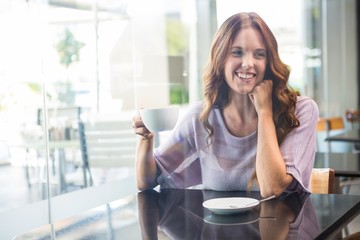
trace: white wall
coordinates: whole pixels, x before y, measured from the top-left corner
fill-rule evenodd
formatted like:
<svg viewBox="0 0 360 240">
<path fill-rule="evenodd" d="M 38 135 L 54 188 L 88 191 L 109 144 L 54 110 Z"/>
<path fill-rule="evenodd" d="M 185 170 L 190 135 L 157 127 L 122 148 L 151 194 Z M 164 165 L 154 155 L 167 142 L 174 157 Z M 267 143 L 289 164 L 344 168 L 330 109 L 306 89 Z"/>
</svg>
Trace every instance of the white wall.
<svg viewBox="0 0 360 240">
<path fill-rule="evenodd" d="M 323 39 L 323 56 L 327 58 L 323 62 L 323 90 L 322 88 L 323 97 L 320 103 L 324 116 L 344 115 L 345 111 L 352 108 L 357 108 L 358 91 L 357 72 L 357 44 L 356 21 L 356 0 L 346 0 L 342 1 L 336 0 L 323 0 L 323 10 L 328 10 L 323 12 L 324 21 L 326 28 L 323 32 L 325 37 Z"/>
</svg>

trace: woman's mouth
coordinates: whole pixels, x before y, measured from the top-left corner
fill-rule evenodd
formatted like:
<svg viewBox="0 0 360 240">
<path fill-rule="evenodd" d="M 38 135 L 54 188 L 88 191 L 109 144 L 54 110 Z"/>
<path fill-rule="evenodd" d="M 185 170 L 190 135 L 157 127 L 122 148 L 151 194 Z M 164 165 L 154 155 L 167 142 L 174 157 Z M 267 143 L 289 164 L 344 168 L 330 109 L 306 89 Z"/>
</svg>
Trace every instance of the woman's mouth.
<svg viewBox="0 0 360 240">
<path fill-rule="evenodd" d="M 235 73 L 240 79 L 248 81 L 255 77 L 257 75 L 253 73 L 243 73 L 237 72 Z"/>
</svg>

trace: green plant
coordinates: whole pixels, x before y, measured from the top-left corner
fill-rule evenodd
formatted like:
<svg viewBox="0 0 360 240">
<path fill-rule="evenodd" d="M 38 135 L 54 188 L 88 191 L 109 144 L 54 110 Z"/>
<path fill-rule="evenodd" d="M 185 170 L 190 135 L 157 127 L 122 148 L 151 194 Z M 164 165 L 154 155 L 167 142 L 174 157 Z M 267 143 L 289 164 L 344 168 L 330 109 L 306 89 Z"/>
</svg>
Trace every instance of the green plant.
<svg viewBox="0 0 360 240">
<path fill-rule="evenodd" d="M 56 48 L 58 52 L 60 59 L 60 63 L 64 65 L 65 65 L 67 69 L 73 62 L 78 61 L 79 61 L 80 57 L 79 52 L 81 48 L 85 46 L 85 43 L 76 40 L 72 32 L 67 28 L 66 28 L 59 41 L 56 45 Z"/>
<path fill-rule="evenodd" d="M 188 92 L 183 86 L 178 86 L 178 85 L 176 86 L 171 86 L 170 89 L 170 104 L 181 104 L 186 103 L 189 101 L 189 97 Z"/>
<path fill-rule="evenodd" d="M 55 47 L 58 53 L 60 59 L 60 63 L 65 66 L 67 72 L 69 67 L 72 63 L 80 60 L 80 52 L 81 48 L 85 46 L 85 43 L 77 40 L 72 32 L 66 27 L 58 42 Z M 73 89 L 73 85 L 68 78 L 64 81 L 60 81 L 55 84 L 55 88 L 57 93 L 57 100 L 64 103 L 68 105 L 72 105 L 75 101 L 75 93 Z"/>
<path fill-rule="evenodd" d="M 188 44 L 187 41 L 188 37 L 188 33 L 185 27 L 181 21 L 180 20 L 172 19 L 167 19 L 166 24 L 166 28 L 167 46 L 168 54 L 172 56 L 181 55 L 185 54 L 185 52 L 188 48 Z"/>
</svg>

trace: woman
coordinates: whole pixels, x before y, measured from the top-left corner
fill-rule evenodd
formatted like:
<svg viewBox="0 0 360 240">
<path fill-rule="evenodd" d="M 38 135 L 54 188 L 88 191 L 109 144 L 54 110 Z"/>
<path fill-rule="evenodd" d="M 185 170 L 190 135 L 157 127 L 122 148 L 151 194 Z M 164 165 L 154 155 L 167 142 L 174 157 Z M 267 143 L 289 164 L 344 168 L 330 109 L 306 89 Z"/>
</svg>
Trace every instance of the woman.
<svg viewBox="0 0 360 240">
<path fill-rule="evenodd" d="M 279 59 L 277 41 L 266 23 L 255 13 L 240 13 L 232 16 L 223 23 L 215 36 L 211 49 L 209 62 L 204 75 L 204 101 L 192 106 L 178 124 L 167 141 L 153 151 L 153 134 L 146 129 L 139 116 L 134 116 L 133 123 L 136 133 L 140 135 L 137 152 L 137 183 L 140 191 L 159 185 L 164 188 L 184 188 L 200 184 L 203 188 L 222 191 L 241 190 L 252 190 L 259 191 L 263 197 L 274 195 L 279 196 L 282 192 L 297 191 L 308 191 L 309 181 L 315 155 L 316 137 L 316 125 L 319 113 L 316 103 L 309 98 L 300 96 L 288 86 L 289 68 Z"/>
</svg>

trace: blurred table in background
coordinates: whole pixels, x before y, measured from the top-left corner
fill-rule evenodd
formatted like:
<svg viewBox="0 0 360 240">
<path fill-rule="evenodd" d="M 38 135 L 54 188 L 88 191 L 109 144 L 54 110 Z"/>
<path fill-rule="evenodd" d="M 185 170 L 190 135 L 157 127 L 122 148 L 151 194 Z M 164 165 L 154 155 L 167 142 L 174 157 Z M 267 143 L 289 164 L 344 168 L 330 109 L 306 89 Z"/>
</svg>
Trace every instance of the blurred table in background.
<svg viewBox="0 0 360 240">
<path fill-rule="evenodd" d="M 352 151 L 353 153 L 357 153 L 360 152 L 360 129 L 350 129 L 343 133 L 331 136 L 326 137 L 325 140 L 326 141 L 330 143 L 334 142 L 338 142 L 354 144 L 352 146 Z"/>
<path fill-rule="evenodd" d="M 18 143 L 10 144 L 9 147 L 12 148 L 18 148 L 26 150 L 26 154 L 24 166 L 26 178 L 29 187 L 36 183 L 43 183 L 46 179 L 46 145 L 45 140 L 41 139 L 36 139 L 38 140 L 24 141 Z M 57 193 L 66 192 L 67 183 L 65 177 L 66 171 L 66 165 L 68 161 L 66 154 L 66 150 L 76 151 L 80 151 L 80 143 L 78 139 L 70 140 L 49 141 L 48 147 L 49 149 L 49 170 L 52 176 L 56 176 Z M 35 157 L 30 156 L 32 151 L 34 151 Z M 79 162 L 77 164 L 81 165 L 83 163 Z M 43 198 L 45 198 L 45 193 L 43 193 Z"/>
<path fill-rule="evenodd" d="M 316 152 L 315 158 L 314 167 L 319 168 L 333 168 L 335 171 L 335 176 L 340 177 L 360 177 L 360 153 L 348 153 Z"/>
<path fill-rule="evenodd" d="M 349 194 L 351 187 L 356 185 L 360 185 L 360 153 L 349 153 L 327 152 L 316 152 L 315 158 L 314 167 L 319 168 L 331 168 L 335 170 L 335 193 L 344 193 Z"/>
<path fill-rule="evenodd" d="M 351 129 L 353 130 L 348 130 L 344 133 L 336 135 L 326 137 L 325 140 L 325 141 L 332 142 L 336 141 L 341 142 L 358 143 L 360 143 L 360 130 L 358 129 Z"/>
</svg>

